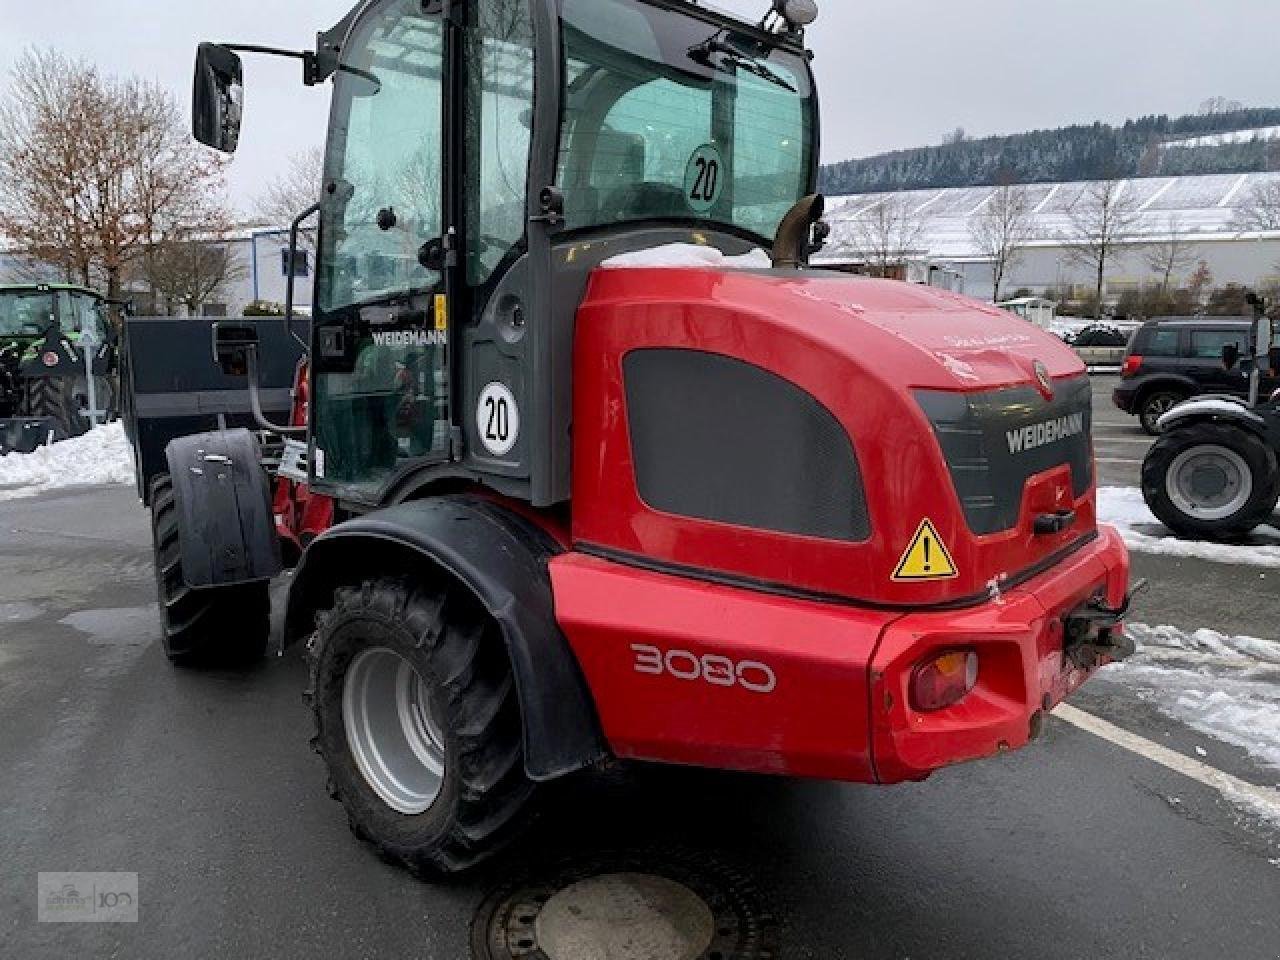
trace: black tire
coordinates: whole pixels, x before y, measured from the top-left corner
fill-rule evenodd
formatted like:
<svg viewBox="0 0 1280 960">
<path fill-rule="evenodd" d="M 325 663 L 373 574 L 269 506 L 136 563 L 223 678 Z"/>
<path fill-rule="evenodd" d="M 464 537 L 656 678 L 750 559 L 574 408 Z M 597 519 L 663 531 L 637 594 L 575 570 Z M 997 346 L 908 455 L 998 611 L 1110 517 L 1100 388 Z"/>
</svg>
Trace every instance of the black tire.
<svg viewBox="0 0 1280 960">
<path fill-rule="evenodd" d="M 158 598 L 163 629 L 163 641 L 166 657 L 177 666 L 241 665 L 256 661 L 265 654 L 270 634 L 270 607 L 269 586 L 266 582 L 195 590 L 186 585 L 182 572 L 177 508 L 171 479 L 166 473 L 155 476 L 151 486 L 151 511 Z"/>
<path fill-rule="evenodd" d="M 88 420 L 80 415 L 81 407 L 76 398 L 73 378 L 48 377 L 28 380 L 25 385 L 24 406 L 28 416 L 50 418 L 56 421 L 67 437 L 78 437 L 88 431 Z"/>
<path fill-rule="evenodd" d="M 496 853 L 517 836 L 529 818 L 536 787 L 525 775 L 520 708 L 505 647 L 498 627 L 469 592 L 457 585 L 438 590 L 408 579 L 382 579 L 336 590 L 333 610 L 318 616 L 318 628 L 309 646 L 310 686 L 307 697 L 314 715 L 316 734 L 312 744 L 328 766 L 330 795 L 345 807 L 350 828 L 385 860 L 408 868 L 416 877 L 431 878 L 465 871 Z M 400 812 L 384 799 L 355 756 L 344 712 L 344 696 L 349 671 L 363 654 L 387 657 L 411 667 L 422 689 L 434 734 L 439 737 L 443 764 L 435 794 L 422 811 Z"/>
<path fill-rule="evenodd" d="M 1280 470 L 1276 453 L 1257 435 L 1246 429 L 1219 422 L 1200 422 L 1177 427 L 1161 435 L 1148 454 L 1142 468 L 1142 486 L 1144 498 L 1156 517 L 1179 536 L 1228 542 L 1239 540 L 1270 519 L 1280 501 Z M 1235 454 L 1249 467 L 1253 491 L 1240 508 L 1229 516 L 1211 520 L 1195 516 L 1179 506 L 1170 490 L 1170 473 L 1183 453 L 1198 447 L 1220 447 Z"/>
<path fill-rule="evenodd" d="M 1143 397 L 1139 405 L 1138 413 L 1142 428 L 1146 433 L 1152 436 L 1159 436 L 1161 431 L 1156 424 L 1161 416 L 1173 407 L 1187 399 L 1187 394 L 1172 389 L 1156 389 Z"/>
</svg>

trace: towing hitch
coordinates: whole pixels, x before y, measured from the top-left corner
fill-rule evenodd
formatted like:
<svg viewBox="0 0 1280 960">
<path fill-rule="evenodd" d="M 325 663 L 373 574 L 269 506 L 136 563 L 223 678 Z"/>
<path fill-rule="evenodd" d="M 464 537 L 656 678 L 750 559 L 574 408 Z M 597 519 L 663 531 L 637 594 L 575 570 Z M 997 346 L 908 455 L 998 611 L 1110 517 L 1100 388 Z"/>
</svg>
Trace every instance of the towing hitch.
<svg viewBox="0 0 1280 960">
<path fill-rule="evenodd" d="M 1067 616 L 1064 622 L 1064 656 L 1080 669 L 1092 669 L 1106 662 L 1120 662 L 1133 655 L 1136 648 L 1133 640 L 1125 634 L 1122 623 L 1132 606 L 1133 601 L 1149 585 L 1145 579 L 1135 584 L 1119 607 L 1111 608 L 1102 596 L 1096 596 Z"/>
</svg>

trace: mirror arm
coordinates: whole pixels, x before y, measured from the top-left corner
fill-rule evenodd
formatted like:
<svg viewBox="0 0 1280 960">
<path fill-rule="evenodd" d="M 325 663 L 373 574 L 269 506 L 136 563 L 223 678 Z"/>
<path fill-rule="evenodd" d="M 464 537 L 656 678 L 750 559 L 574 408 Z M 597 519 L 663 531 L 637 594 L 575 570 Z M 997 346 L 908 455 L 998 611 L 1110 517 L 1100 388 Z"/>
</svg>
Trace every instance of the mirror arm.
<svg viewBox="0 0 1280 960">
<path fill-rule="evenodd" d="M 250 53 L 296 59 L 302 60 L 304 73 L 303 80 L 305 86 L 314 86 L 322 83 L 335 73 L 340 71 L 351 74 L 369 82 L 377 87 L 381 86 L 380 80 L 372 72 L 341 64 L 337 53 L 327 49 L 319 51 L 302 51 L 251 44 L 219 44 L 227 50 L 238 53 Z"/>
<path fill-rule="evenodd" d="M 257 425 L 263 430 L 285 438 L 306 437 L 308 430 L 306 426 L 299 427 L 278 425 L 268 420 L 262 408 L 259 387 L 259 374 L 257 348 L 257 344 L 248 344 L 245 348 L 248 378 L 248 389 L 251 412 Z"/>
<path fill-rule="evenodd" d="M 295 333 L 293 328 L 295 267 L 299 230 L 302 222 L 320 211 L 322 205 L 318 202 L 309 207 L 294 218 L 290 226 L 289 266 L 286 288 L 285 319 L 286 329 L 291 336 L 300 343 L 305 351 L 309 350 L 309 344 Z"/>
</svg>

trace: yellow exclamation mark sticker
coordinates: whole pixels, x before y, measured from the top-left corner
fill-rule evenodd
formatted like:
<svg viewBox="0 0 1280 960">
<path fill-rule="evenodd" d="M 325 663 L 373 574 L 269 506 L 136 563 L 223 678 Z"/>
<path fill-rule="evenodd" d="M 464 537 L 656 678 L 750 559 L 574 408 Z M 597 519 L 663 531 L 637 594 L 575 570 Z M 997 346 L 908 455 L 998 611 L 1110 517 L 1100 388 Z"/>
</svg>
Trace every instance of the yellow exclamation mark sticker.
<svg viewBox="0 0 1280 960">
<path fill-rule="evenodd" d="M 930 520 L 925 518 L 903 556 L 892 579 L 899 582 L 913 582 L 952 579 L 959 575 L 950 553 Z"/>
</svg>

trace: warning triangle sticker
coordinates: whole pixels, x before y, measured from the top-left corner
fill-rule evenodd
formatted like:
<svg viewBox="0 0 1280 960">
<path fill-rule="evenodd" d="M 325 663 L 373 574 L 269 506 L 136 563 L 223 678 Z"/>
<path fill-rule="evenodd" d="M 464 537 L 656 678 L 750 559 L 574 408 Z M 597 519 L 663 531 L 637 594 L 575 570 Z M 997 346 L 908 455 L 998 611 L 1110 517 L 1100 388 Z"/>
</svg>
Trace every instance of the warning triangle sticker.
<svg viewBox="0 0 1280 960">
<path fill-rule="evenodd" d="M 904 554 L 892 579 L 899 582 L 913 582 L 952 579 L 958 577 L 958 571 L 952 558 L 931 520 L 925 519 L 921 524 L 910 545 Z"/>
</svg>

